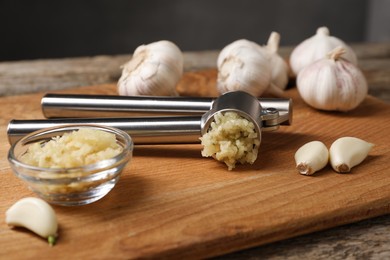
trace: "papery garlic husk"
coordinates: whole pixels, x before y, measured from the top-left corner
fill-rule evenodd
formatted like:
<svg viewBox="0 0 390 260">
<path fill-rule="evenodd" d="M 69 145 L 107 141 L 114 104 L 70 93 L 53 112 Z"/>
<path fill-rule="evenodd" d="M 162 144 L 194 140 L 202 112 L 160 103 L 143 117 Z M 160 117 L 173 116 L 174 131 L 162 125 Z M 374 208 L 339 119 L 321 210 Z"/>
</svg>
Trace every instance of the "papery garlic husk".
<svg viewBox="0 0 390 260">
<path fill-rule="evenodd" d="M 342 47 L 338 47 L 329 53 L 328 57 L 317 61 L 303 69 L 297 76 L 297 87 L 301 97 L 307 104 L 317 109 L 331 111 L 348 111 L 357 107 L 365 98 L 368 92 L 368 87 L 366 79 L 360 69 L 348 61 L 340 57 L 345 51 Z"/>
<path fill-rule="evenodd" d="M 169 41 L 163 40 L 146 45 L 142 45 L 136 48 L 130 61 L 123 65 L 122 75 L 118 82 L 118 91 L 120 95 L 134 96 L 137 95 L 162 96 L 177 96 L 176 86 L 183 74 L 183 55 L 180 49 L 173 43 Z"/>
<path fill-rule="evenodd" d="M 296 164 L 296 168 L 300 174 L 305 175 L 312 175 L 323 168 L 328 164 L 329 158 L 329 152 L 325 144 L 319 141 L 312 141 L 305 144 L 298 149 L 295 154 L 294 157 Z"/>
<path fill-rule="evenodd" d="M 338 38 L 330 35 L 328 27 L 319 27 L 315 35 L 305 40 L 296 46 L 291 53 L 289 61 L 291 69 L 295 76 L 304 68 L 309 65 L 316 61 L 325 57 L 330 51 L 339 46 L 343 47 L 346 51 L 344 58 L 352 63 L 352 64 L 357 65 L 357 57 L 355 53 L 345 42 Z"/>
<path fill-rule="evenodd" d="M 278 53 L 279 46 L 280 40 L 280 34 L 276 32 L 272 32 L 265 47 L 270 53 L 271 79 L 271 81 L 274 85 L 283 90 L 286 89 L 288 82 L 289 78 L 288 73 L 289 73 L 289 69 L 287 63 Z"/>
<path fill-rule="evenodd" d="M 369 152 L 374 145 L 361 139 L 354 137 L 343 137 L 338 139 L 331 145 L 330 150 L 330 162 L 332 167 L 336 172 L 343 173 L 350 172 L 351 168 L 358 165 L 367 157 Z"/>
<path fill-rule="evenodd" d="M 254 96 L 260 96 L 267 90 L 270 88 L 278 88 L 271 83 L 270 53 L 264 50 L 257 44 L 251 41 L 244 39 L 240 39 L 228 45 L 222 49 L 218 57 L 217 62 L 218 73 L 217 80 L 217 88 L 220 94 L 227 92 L 242 90 Z"/>
</svg>

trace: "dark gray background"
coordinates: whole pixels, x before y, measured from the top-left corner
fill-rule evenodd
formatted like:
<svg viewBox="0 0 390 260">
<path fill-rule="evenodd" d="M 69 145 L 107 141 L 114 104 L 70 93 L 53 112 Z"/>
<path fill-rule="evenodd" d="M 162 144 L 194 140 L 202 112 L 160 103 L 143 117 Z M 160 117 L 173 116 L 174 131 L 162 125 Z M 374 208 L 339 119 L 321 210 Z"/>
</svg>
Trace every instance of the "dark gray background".
<svg viewBox="0 0 390 260">
<path fill-rule="evenodd" d="M 390 0 L 230 0 L 80 0 L 34 0 L 0 0 L 0 61 L 45 58 L 52 58 L 131 53 L 139 45 L 163 39 L 172 40 L 184 51 L 220 49 L 229 43 L 240 38 L 244 38 L 264 44 L 272 30 L 281 33 L 281 45 L 294 45 L 314 34 L 318 27 L 326 25 L 332 34 L 350 43 L 373 41 L 390 41 L 389 19 Z"/>
</svg>

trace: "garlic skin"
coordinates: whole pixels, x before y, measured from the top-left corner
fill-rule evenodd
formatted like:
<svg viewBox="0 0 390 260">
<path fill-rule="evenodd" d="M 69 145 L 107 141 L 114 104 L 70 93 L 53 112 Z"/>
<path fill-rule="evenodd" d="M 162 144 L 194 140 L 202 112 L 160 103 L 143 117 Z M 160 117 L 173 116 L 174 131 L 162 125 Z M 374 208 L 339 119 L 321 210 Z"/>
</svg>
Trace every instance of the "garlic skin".
<svg viewBox="0 0 390 260">
<path fill-rule="evenodd" d="M 318 60 L 324 58 L 328 52 L 341 45 L 346 51 L 344 58 L 353 64 L 357 66 L 357 57 L 355 53 L 345 42 L 338 38 L 330 35 L 329 29 L 326 27 L 319 27 L 315 35 L 305 40 L 296 46 L 291 53 L 289 62 L 291 69 L 295 76 L 304 68 L 309 65 Z"/>
<path fill-rule="evenodd" d="M 312 141 L 305 144 L 298 149 L 295 154 L 294 157 L 296 164 L 296 168 L 300 174 L 305 175 L 312 175 L 326 166 L 329 160 L 329 152 L 325 144 L 319 141 Z"/>
<path fill-rule="evenodd" d="M 368 154 L 374 145 L 361 139 L 354 137 L 343 137 L 338 139 L 331 145 L 330 150 L 330 162 L 332 167 L 336 172 L 343 173 L 350 172 L 351 168 L 360 164 L 368 155 Z"/>
<path fill-rule="evenodd" d="M 6 212 L 6 223 L 11 226 L 23 227 L 28 229 L 42 237 L 48 239 L 50 245 L 53 245 L 57 236 L 57 232 L 58 226 L 56 215 L 52 207 L 48 203 L 41 199 L 32 197 L 28 197 L 19 200 L 9 208 Z"/>
<path fill-rule="evenodd" d="M 160 96 L 177 96 L 176 86 L 183 74 L 183 55 L 180 49 L 173 43 L 169 41 L 164 40 L 137 47 L 133 54 L 132 59 L 125 64 L 123 66 L 122 74 L 118 82 L 118 91 L 120 95 L 133 96 L 139 95 Z"/>
<path fill-rule="evenodd" d="M 270 84 L 271 78 L 271 69 L 268 62 L 269 58 L 269 54 L 261 50 L 257 44 L 251 41 L 244 39 L 233 42 L 222 49 L 218 57 L 217 62 L 218 73 L 217 80 L 217 89 L 222 94 L 226 92 L 240 90 L 245 91 L 254 96 L 259 96 L 267 89 Z"/>
<path fill-rule="evenodd" d="M 329 111 L 349 111 L 356 108 L 365 98 L 368 93 L 368 87 L 367 82 L 362 72 L 354 65 L 340 57 L 346 52 L 342 47 L 338 47 L 329 53 L 328 57 L 319 60 L 304 68 L 297 76 L 297 88 L 302 99 L 309 105 L 317 109 Z"/>
<path fill-rule="evenodd" d="M 280 34 L 276 32 L 272 32 L 268 40 L 267 44 L 264 48 L 268 50 L 270 53 L 271 78 L 271 81 L 274 85 L 283 90 L 286 89 L 288 83 L 289 77 L 288 75 L 289 71 L 288 65 L 286 61 L 278 54 L 279 45 L 280 41 Z"/>
</svg>

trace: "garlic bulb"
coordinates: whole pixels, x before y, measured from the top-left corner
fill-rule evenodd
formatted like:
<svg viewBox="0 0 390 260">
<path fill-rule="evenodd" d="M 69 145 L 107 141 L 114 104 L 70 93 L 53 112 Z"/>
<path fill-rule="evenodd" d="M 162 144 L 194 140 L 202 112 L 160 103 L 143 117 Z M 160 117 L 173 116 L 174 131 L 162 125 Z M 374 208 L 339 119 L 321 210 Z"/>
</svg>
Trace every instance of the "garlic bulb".
<svg viewBox="0 0 390 260">
<path fill-rule="evenodd" d="M 131 60 L 126 63 L 123 68 L 121 77 L 118 82 L 118 91 L 120 95 L 141 95 L 164 96 L 173 96 L 177 95 L 176 86 L 183 74 L 183 56 L 181 51 L 174 43 L 164 40 L 145 45 L 141 45 L 136 49 Z"/>
<path fill-rule="evenodd" d="M 288 81 L 288 73 L 289 69 L 286 61 L 278 54 L 278 50 L 280 41 L 280 34 L 276 32 L 272 32 L 265 47 L 271 54 L 270 56 L 271 76 L 271 82 L 276 86 L 283 90 L 287 87 Z"/>
<path fill-rule="evenodd" d="M 245 39 L 241 39 L 230 44 L 223 48 L 218 57 L 217 62 L 218 73 L 217 80 L 217 89 L 221 94 L 230 91 L 236 91 L 240 90 L 245 91 L 255 96 L 260 96 L 269 86 L 271 79 L 271 69 L 268 62 L 269 58 L 267 53 L 261 50 L 257 44 L 251 41 Z"/>
<path fill-rule="evenodd" d="M 367 156 L 370 151 L 374 145 L 363 140 L 355 137 L 343 137 L 338 139 L 331 145 L 330 150 L 330 162 L 333 169 L 337 172 L 341 173 L 350 172 L 351 168 L 361 163 Z"/>
<path fill-rule="evenodd" d="M 345 51 L 341 46 L 329 53 L 328 57 L 317 61 L 303 69 L 297 76 L 297 88 L 303 100 L 309 105 L 318 109 L 330 111 L 348 111 L 357 107 L 365 98 L 368 92 L 368 86 L 365 78 L 362 72 L 353 64 L 341 58 Z"/>
<path fill-rule="evenodd" d="M 217 89 L 222 94 L 226 92 L 239 90 L 244 91 L 254 96 L 260 96 L 266 91 L 273 91 L 277 94 L 280 94 L 281 90 L 273 84 L 271 82 L 270 53 L 261 48 L 259 45 L 251 41 L 244 39 L 240 39 L 228 45 L 222 49 L 218 57 L 217 62 L 218 73 L 217 80 Z"/>
<path fill-rule="evenodd" d="M 9 208 L 6 212 L 6 223 L 11 226 L 23 227 L 28 229 L 42 237 L 47 238 L 50 245 L 54 245 L 57 235 L 58 224 L 56 215 L 52 207 L 48 203 L 41 199 L 32 197 L 28 197 L 22 199 L 18 201 Z"/>
<path fill-rule="evenodd" d="M 312 175 L 326 166 L 329 160 L 329 152 L 325 144 L 319 141 L 312 141 L 305 144 L 298 149 L 295 154 L 294 157 L 296 163 L 296 167 L 300 174 L 305 175 Z"/>
<path fill-rule="evenodd" d="M 305 67 L 316 61 L 325 57 L 330 51 L 339 46 L 342 46 L 346 51 L 344 58 L 346 59 L 355 65 L 357 65 L 357 58 L 354 52 L 345 42 L 338 38 L 330 35 L 328 27 L 319 27 L 315 35 L 305 40 L 295 47 L 290 56 L 290 65 L 294 75 L 298 75 L 299 72 Z"/>
</svg>

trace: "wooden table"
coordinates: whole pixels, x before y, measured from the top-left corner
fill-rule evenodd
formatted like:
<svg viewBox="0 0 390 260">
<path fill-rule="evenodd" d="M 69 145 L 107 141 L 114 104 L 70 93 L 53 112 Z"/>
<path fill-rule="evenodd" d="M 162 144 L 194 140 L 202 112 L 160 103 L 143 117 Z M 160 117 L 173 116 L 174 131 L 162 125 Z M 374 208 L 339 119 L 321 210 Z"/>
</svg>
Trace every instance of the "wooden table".
<svg viewBox="0 0 390 260">
<path fill-rule="evenodd" d="M 338 259 L 350 257 L 355 258 L 377 258 L 382 259 L 390 257 L 390 216 L 381 216 L 375 218 L 306 235 L 301 236 L 222 256 L 217 258 L 229 259 L 242 258 L 265 259 L 274 259 L 278 258 L 291 259 L 304 258 L 308 259 L 329 258 Z M 121 73 L 119 66 L 129 59 L 131 55 L 119 55 L 117 56 L 105 56 L 47 60 L 8 62 L 0 62 L 0 95 L 18 95 L 26 93 L 39 92 L 116 82 Z M 390 86 L 390 44 L 358 44 L 353 46 L 359 58 L 359 65 L 365 73 L 370 86 L 370 94 L 385 101 L 390 102 L 389 90 Z M 218 51 L 206 51 L 202 52 L 185 52 L 185 71 L 195 71 L 214 68 Z M 282 55 L 287 58 L 292 48 L 286 47 L 281 49 Z"/>
</svg>

